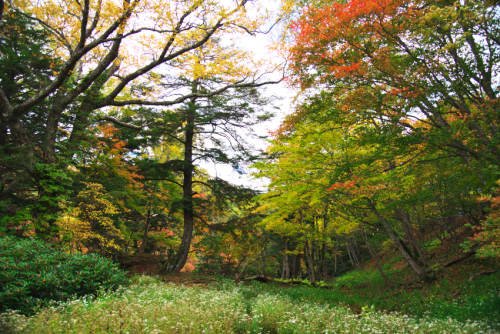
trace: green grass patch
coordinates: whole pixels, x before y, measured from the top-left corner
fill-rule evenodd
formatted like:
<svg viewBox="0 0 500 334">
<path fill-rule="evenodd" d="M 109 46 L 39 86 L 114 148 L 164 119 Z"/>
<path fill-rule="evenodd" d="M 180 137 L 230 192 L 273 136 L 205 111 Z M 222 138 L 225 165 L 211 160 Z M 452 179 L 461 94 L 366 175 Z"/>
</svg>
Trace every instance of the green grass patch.
<svg viewBox="0 0 500 334">
<path fill-rule="evenodd" d="M 302 286 L 291 288 L 283 288 L 273 284 L 236 284 L 228 280 L 221 281 L 207 286 L 188 287 L 164 283 L 150 277 L 135 277 L 133 285 L 114 292 L 101 291 L 97 298 L 81 298 L 54 305 L 30 317 L 11 312 L 0 316 L 4 328 L 17 333 L 202 333 L 281 333 L 285 334 L 298 333 L 442 333 L 476 333 L 480 331 L 487 333 L 496 333 L 491 325 L 484 321 L 457 320 L 450 318 L 437 318 L 429 314 L 418 317 L 377 311 L 375 307 L 364 307 L 361 313 L 354 312 L 345 304 L 339 302 L 339 291 Z"/>
</svg>

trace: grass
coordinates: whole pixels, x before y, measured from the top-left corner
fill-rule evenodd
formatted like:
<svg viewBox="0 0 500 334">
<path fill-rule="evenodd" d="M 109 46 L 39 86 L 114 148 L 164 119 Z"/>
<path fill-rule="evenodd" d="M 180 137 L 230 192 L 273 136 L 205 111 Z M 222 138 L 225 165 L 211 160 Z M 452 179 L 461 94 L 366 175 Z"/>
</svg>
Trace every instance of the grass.
<svg viewBox="0 0 500 334">
<path fill-rule="evenodd" d="M 357 270 L 349 272 L 328 284 L 329 290 L 325 290 L 301 285 L 287 290 L 287 295 L 294 300 L 307 300 L 332 306 L 342 303 L 358 313 L 367 308 L 373 308 L 380 311 L 400 312 L 417 317 L 424 317 L 430 314 L 435 318 L 444 319 L 448 318 L 476 320 L 485 322 L 497 327 L 500 317 L 500 272 L 490 276 L 483 276 L 469 283 L 467 281 L 471 274 L 482 270 L 481 264 L 473 264 L 463 268 L 451 268 L 430 284 L 424 284 L 411 278 L 411 273 L 401 276 L 399 271 L 395 270 L 391 272 L 389 265 L 384 269 L 395 285 L 388 289 L 378 270 Z"/>
<path fill-rule="evenodd" d="M 347 294 L 338 290 L 329 290 L 304 286 L 289 288 L 283 288 L 273 284 L 236 284 L 228 280 L 223 280 L 206 286 L 196 286 L 188 287 L 171 284 L 167 284 L 150 277 L 135 277 L 133 285 L 112 293 L 103 291 L 95 298 L 83 298 L 52 306 L 31 317 L 27 317 L 11 312 L 0 316 L 3 327 L 18 333 L 201 333 L 239 333 L 243 334 L 272 333 L 288 334 L 295 333 L 462 333 L 496 333 L 491 323 L 481 320 L 454 319 L 450 317 L 436 317 L 428 313 L 417 316 L 409 316 L 399 313 L 378 311 L 376 306 L 363 307 L 360 313 L 352 311 L 348 304 L 339 302 Z M 363 273 L 352 274 L 359 280 L 363 278 Z M 488 303 L 487 298 L 481 301 L 483 306 Z"/>
</svg>

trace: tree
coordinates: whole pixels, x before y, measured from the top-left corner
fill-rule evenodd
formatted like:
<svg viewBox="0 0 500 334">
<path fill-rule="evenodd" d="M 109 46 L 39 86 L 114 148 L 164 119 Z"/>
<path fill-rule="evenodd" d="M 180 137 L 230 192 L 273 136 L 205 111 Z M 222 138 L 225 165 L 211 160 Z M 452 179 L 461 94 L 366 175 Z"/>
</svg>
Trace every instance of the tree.
<svg viewBox="0 0 500 334">
<path fill-rule="evenodd" d="M 471 1 L 458 4 L 450 1 L 374 1 L 341 2 L 309 1 L 290 26 L 289 34 L 294 43 L 285 47 L 291 59 L 290 81 L 302 89 L 307 102 L 283 123 L 277 133 L 281 136 L 293 135 L 299 124 L 333 121 L 336 126 L 351 129 L 357 133 L 358 145 L 369 149 L 361 160 L 344 158 L 336 167 L 329 192 L 338 194 L 351 208 L 342 213 L 350 220 L 372 224 L 377 221 L 419 276 L 425 275 L 425 253 L 421 247 L 424 239 L 416 240 L 414 227 L 418 226 L 421 234 L 432 232 L 441 241 L 447 236 L 457 242 L 456 229 L 466 221 L 478 226 L 488 202 L 475 202 L 494 185 L 500 160 L 498 141 L 498 88 L 493 79 L 498 69 L 499 46 L 498 39 L 498 4 L 494 2 Z M 361 168 L 353 173 L 354 166 Z"/>
<path fill-rule="evenodd" d="M 192 97 L 190 102 L 169 115 L 165 122 L 169 128 L 168 136 L 176 139 L 184 147 L 184 159 L 175 163 L 172 167 L 182 174 L 182 182 L 170 181 L 179 185 L 183 190 L 182 208 L 184 217 L 184 230 L 181 244 L 176 256 L 168 265 L 168 270 L 176 272 L 180 271 L 187 260 L 190 248 L 195 219 L 202 220 L 199 213 L 195 208 L 203 199 L 193 197 L 193 186 L 197 184 L 207 188 L 214 196 L 227 197 L 227 189 L 232 187 L 217 179 L 213 179 L 206 182 L 196 179 L 196 162 L 207 160 L 217 163 L 231 163 L 235 169 L 244 161 L 252 158 L 251 146 L 246 143 L 245 131 L 249 137 L 252 131 L 252 126 L 268 119 L 270 115 L 266 112 L 261 110 L 267 101 L 260 98 L 255 88 L 240 88 L 206 99 Z M 209 90 L 211 85 L 221 84 L 217 78 L 204 79 L 186 80 L 186 85 L 191 85 L 191 89 L 196 92 Z"/>
<path fill-rule="evenodd" d="M 468 164 L 471 160 L 484 161 L 498 166 L 500 154 L 498 146 L 498 113 L 497 90 L 493 78 L 498 68 L 499 50 L 498 27 L 499 16 L 496 3 L 488 4 L 482 1 L 470 1 L 460 4 L 450 1 L 373 1 L 334 2 L 307 8 L 302 16 L 292 24 L 293 43 L 289 50 L 292 60 L 292 74 L 295 82 L 305 88 L 322 84 L 342 101 L 345 119 L 361 118 L 367 120 L 380 119 L 379 126 L 403 128 L 422 142 L 456 154 Z M 425 126 L 415 127 L 412 120 L 420 120 Z"/>
<path fill-rule="evenodd" d="M 327 236 L 344 239 L 346 251 L 354 267 L 360 262 L 352 237 L 359 233 L 374 260 L 378 261 L 366 235 L 383 233 L 398 250 L 419 277 L 426 278 L 426 263 L 422 232 L 432 227 L 438 238 L 447 234 L 456 242 L 455 231 L 459 226 L 457 220 L 467 215 L 471 221 L 477 221 L 482 211 L 474 202 L 482 185 L 480 176 L 474 173 L 474 165 L 464 167 L 459 157 L 447 154 L 438 149 L 422 145 L 412 135 L 400 130 L 388 131 L 376 121 L 354 118 L 346 120 L 342 109 L 330 100 L 330 94 L 323 92 L 310 98 L 288 117 L 274 134 L 269 151 L 269 158 L 254 165 L 260 170 L 255 176 L 270 178 L 269 192 L 260 196 L 264 204 L 262 208 L 272 212 L 263 222 L 266 228 L 288 237 L 295 237 L 307 233 L 301 223 L 319 216 L 329 224 L 325 231 Z M 419 229 L 420 236 L 416 236 L 415 228 Z M 414 127 L 423 126 L 415 121 Z"/>
<path fill-rule="evenodd" d="M 193 98 L 214 96 L 233 88 L 258 86 L 266 83 L 257 68 L 244 72 L 212 90 L 195 93 L 189 91 L 166 89 L 157 83 L 161 73 L 169 72 L 174 77 L 183 63 L 197 59 L 194 51 L 216 39 L 233 34 L 258 32 L 259 27 L 269 18 L 264 12 L 247 12 L 250 0 L 227 3 L 208 1 L 165 1 L 161 3 L 133 1 L 116 2 L 115 1 L 66 1 L 58 7 L 51 3 L 9 2 L 2 20 L 2 36 L 6 51 L 1 66 L 7 70 L 1 79 L 0 104 L 0 145 L 2 149 L 2 168 L 6 176 L 2 181 L 2 210 L 15 221 L 22 202 L 38 200 L 38 211 L 26 213 L 27 220 L 40 220 L 52 230 L 60 209 L 57 204 L 69 186 L 60 181 L 68 179 L 66 171 L 69 165 L 80 166 L 81 151 L 92 139 L 94 129 L 103 122 L 136 131 L 135 137 L 145 136 L 155 132 L 163 124 L 155 124 L 156 115 L 151 108 L 176 105 Z M 34 196 L 26 195 L 33 189 L 38 193 Z M 11 17 L 18 21 L 10 24 Z M 227 59 L 222 65 L 230 63 Z"/>
<path fill-rule="evenodd" d="M 68 235 L 81 234 L 81 236 L 77 236 L 77 240 L 78 245 L 82 244 L 90 249 L 91 251 L 98 252 L 104 255 L 109 255 L 114 253 L 120 249 L 123 242 L 123 237 L 120 231 L 114 224 L 113 219 L 109 217 L 118 213 L 117 209 L 107 198 L 102 185 L 93 183 L 87 183 L 86 188 L 79 193 L 77 206 L 70 216 L 63 218 L 61 225 L 67 228 L 64 233 Z M 75 224 L 74 220 L 82 226 L 71 226 Z"/>
<path fill-rule="evenodd" d="M 51 106 L 47 103 L 42 103 L 37 106 L 25 117 L 26 125 L 23 129 L 25 135 L 30 137 L 32 147 L 20 147 L 14 143 L 18 138 L 15 131 L 11 132 L 11 139 L 0 141 L 0 168 L 2 176 L 2 187 L 0 195 L 0 208 L 4 222 L 9 221 L 9 217 L 13 217 L 16 222 L 23 221 L 34 221 L 38 218 L 43 220 L 54 218 L 52 213 L 44 208 L 53 206 L 55 200 L 51 202 L 50 197 L 59 197 L 55 194 L 56 188 L 68 183 L 68 175 L 63 171 L 57 171 L 56 168 L 39 164 L 44 156 L 38 151 L 34 150 L 33 146 L 43 147 L 43 138 L 48 134 L 39 125 L 45 122 L 44 111 Z M 2 23 L 3 27 L 0 37 L 0 50 L 2 57 L 0 64 L 0 87 L 5 95 L 12 101 L 17 103 L 33 95 L 49 80 L 53 72 L 60 64 L 59 59 L 53 57 L 48 47 L 47 40 L 50 34 L 32 22 L 16 12 L 8 12 Z M 34 187 L 40 196 L 28 196 Z M 33 159 L 33 152 L 38 155 L 39 159 Z M 0 137 L 5 139 L 6 131 Z"/>
</svg>

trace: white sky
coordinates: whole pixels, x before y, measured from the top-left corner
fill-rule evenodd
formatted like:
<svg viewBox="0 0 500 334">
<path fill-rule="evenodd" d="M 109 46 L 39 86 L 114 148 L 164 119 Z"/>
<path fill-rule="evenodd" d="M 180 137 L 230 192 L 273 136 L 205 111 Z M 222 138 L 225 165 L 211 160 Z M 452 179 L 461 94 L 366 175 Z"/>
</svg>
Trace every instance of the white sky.
<svg viewBox="0 0 500 334">
<path fill-rule="evenodd" d="M 254 127 L 256 133 L 260 136 L 264 136 L 268 135 L 267 129 L 273 130 L 277 129 L 285 115 L 291 112 L 291 107 L 292 99 L 294 94 L 292 90 L 288 88 L 285 83 L 271 85 L 265 86 L 264 91 L 265 96 L 273 95 L 281 99 L 274 103 L 281 110 L 272 110 L 277 116 L 273 119 Z M 225 180 L 233 184 L 240 185 L 257 189 L 264 190 L 266 183 L 261 180 L 256 180 L 251 178 L 250 172 L 249 168 L 244 167 L 242 168 L 246 174 L 242 175 L 235 171 L 230 165 L 222 164 L 217 164 L 204 162 L 200 164 L 200 167 L 208 171 L 212 176 L 216 176 Z M 244 48 L 252 51 L 258 54 L 270 54 L 267 48 L 271 43 L 271 36 L 260 34 L 256 36 L 246 35 L 240 41 Z M 258 149 L 265 149 L 267 145 L 267 141 L 250 138 L 252 145 Z M 277 59 L 277 62 L 282 62 L 282 59 Z M 278 73 L 275 77 L 279 77 Z"/>
</svg>

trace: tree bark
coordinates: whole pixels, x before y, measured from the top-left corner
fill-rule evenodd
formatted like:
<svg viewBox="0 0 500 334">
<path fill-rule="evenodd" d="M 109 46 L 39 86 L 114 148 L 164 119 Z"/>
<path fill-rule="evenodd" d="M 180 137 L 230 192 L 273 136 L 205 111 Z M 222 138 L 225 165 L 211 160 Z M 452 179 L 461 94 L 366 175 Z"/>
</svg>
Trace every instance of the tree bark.
<svg viewBox="0 0 500 334">
<path fill-rule="evenodd" d="M 400 208 L 399 212 L 402 218 L 408 237 L 414 251 L 418 255 L 424 266 L 426 265 L 426 262 L 424 254 L 422 251 L 420 246 L 416 240 L 414 235 L 414 231 L 411 225 L 411 223 L 406 212 Z"/>
<path fill-rule="evenodd" d="M 138 250 L 139 255 L 140 254 L 144 252 L 147 239 L 150 222 L 151 214 L 151 209 L 149 209 L 148 212 L 148 214 L 146 222 L 145 230 L 143 235 L 142 242 Z"/>
<path fill-rule="evenodd" d="M 359 266 L 361 263 L 361 258 L 359 248 L 354 234 L 353 232 L 352 237 L 353 243 L 352 241 L 353 248 L 355 252 L 356 258 L 358 262 Z"/>
<path fill-rule="evenodd" d="M 335 247 L 335 253 L 334 257 L 335 255 L 334 264 L 334 270 L 333 277 L 337 272 L 337 264 L 338 242 L 338 235 L 336 236 Z"/>
<path fill-rule="evenodd" d="M 391 284 L 388 278 L 385 274 L 381 266 L 375 253 L 373 249 L 369 243 L 366 235 L 364 229 L 362 229 L 361 232 L 362 237 L 368 249 L 371 256 L 375 262 L 378 269 L 385 281 L 387 286 L 391 286 Z"/>
<path fill-rule="evenodd" d="M 368 204 L 369 209 L 374 213 L 377 218 L 382 224 L 387 234 L 391 240 L 400 252 L 403 258 L 412 268 L 420 279 L 425 279 L 425 272 L 410 255 L 404 248 L 400 241 L 394 233 L 388 223 L 380 214 L 371 200 L 367 196 L 365 198 Z"/>
<path fill-rule="evenodd" d="M 356 254 L 354 247 L 353 247 L 349 238 L 344 238 L 347 248 L 350 259 L 352 264 L 354 268 L 360 268 L 361 266 L 360 262 Z"/>
<path fill-rule="evenodd" d="M 0 30 L 2 27 L 2 22 L 4 10 L 4 0 L 0 0 Z"/>
<path fill-rule="evenodd" d="M 328 278 L 328 263 L 326 253 L 327 255 L 327 244 L 325 240 L 323 242 L 322 248 L 323 272 L 323 279 L 325 282 Z M 325 214 L 323 218 L 323 232 L 325 236 L 327 232 L 328 222 L 328 221 Z"/>
<path fill-rule="evenodd" d="M 305 254 L 307 261 L 309 276 L 311 283 L 315 283 L 316 279 L 315 278 L 315 274 L 314 265 L 311 254 L 309 243 L 309 242 L 306 236 L 305 243 Z"/>
<path fill-rule="evenodd" d="M 295 270 L 296 270 L 295 274 L 295 278 L 302 278 L 302 257 L 299 253 L 296 258 L 297 259 L 296 266 Z"/>
<path fill-rule="evenodd" d="M 355 266 L 350 250 L 347 240 L 344 237 L 344 243 L 345 243 L 349 258 L 351 263 L 354 268 Z"/>
<path fill-rule="evenodd" d="M 183 186 L 183 205 L 184 227 L 183 235 L 174 266 L 172 267 L 171 272 L 180 272 L 187 260 L 191 243 L 194 224 L 194 214 L 192 198 L 193 172 L 193 167 L 192 163 L 193 153 L 194 121 L 194 112 L 188 112 L 187 117 L 185 145 L 184 164 L 183 177 L 184 175 Z"/>
<path fill-rule="evenodd" d="M 171 264 L 167 263 L 160 271 L 161 273 L 167 270 L 171 272 L 179 272 L 184 266 L 188 258 L 192 237 L 194 225 L 193 190 L 192 192 L 193 182 L 193 174 L 194 170 L 193 161 L 193 147 L 195 128 L 195 106 L 196 98 L 194 97 L 190 99 L 191 104 L 186 112 L 186 121 L 184 147 L 183 188 L 183 207 L 184 229 L 181 244 L 176 255 Z M 197 93 L 197 84 L 196 81 L 193 85 L 193 93 Z"/>
<path fill-rule="evenodd" d="M 290 278 L 300 278 L 301 276 L 301 259 L 300 254 L 297 254 L 297 250 L 298 246 L 296 242 L 292 242 L 293 249 L 294 253 L 292 256 L 292 263 L 290 273 Z"/>
<path fill-rule="evenodd" d="M 266 267 L 265 256 L 265 248 L 263 247 L 261 251 L 262 263 L 262 276 L 265 277 L 266 275 L 265 271 Z"/>
<path fill-rule="evenodd" d="M 287 255 L 288 248 L 287 241 L 285 241 L 284 246 L 283 261 L 282 276 L 281 274 L 282 279 L 289 279 L 290 277 L 290 271 L 288 253 Z"/>
</svg>

